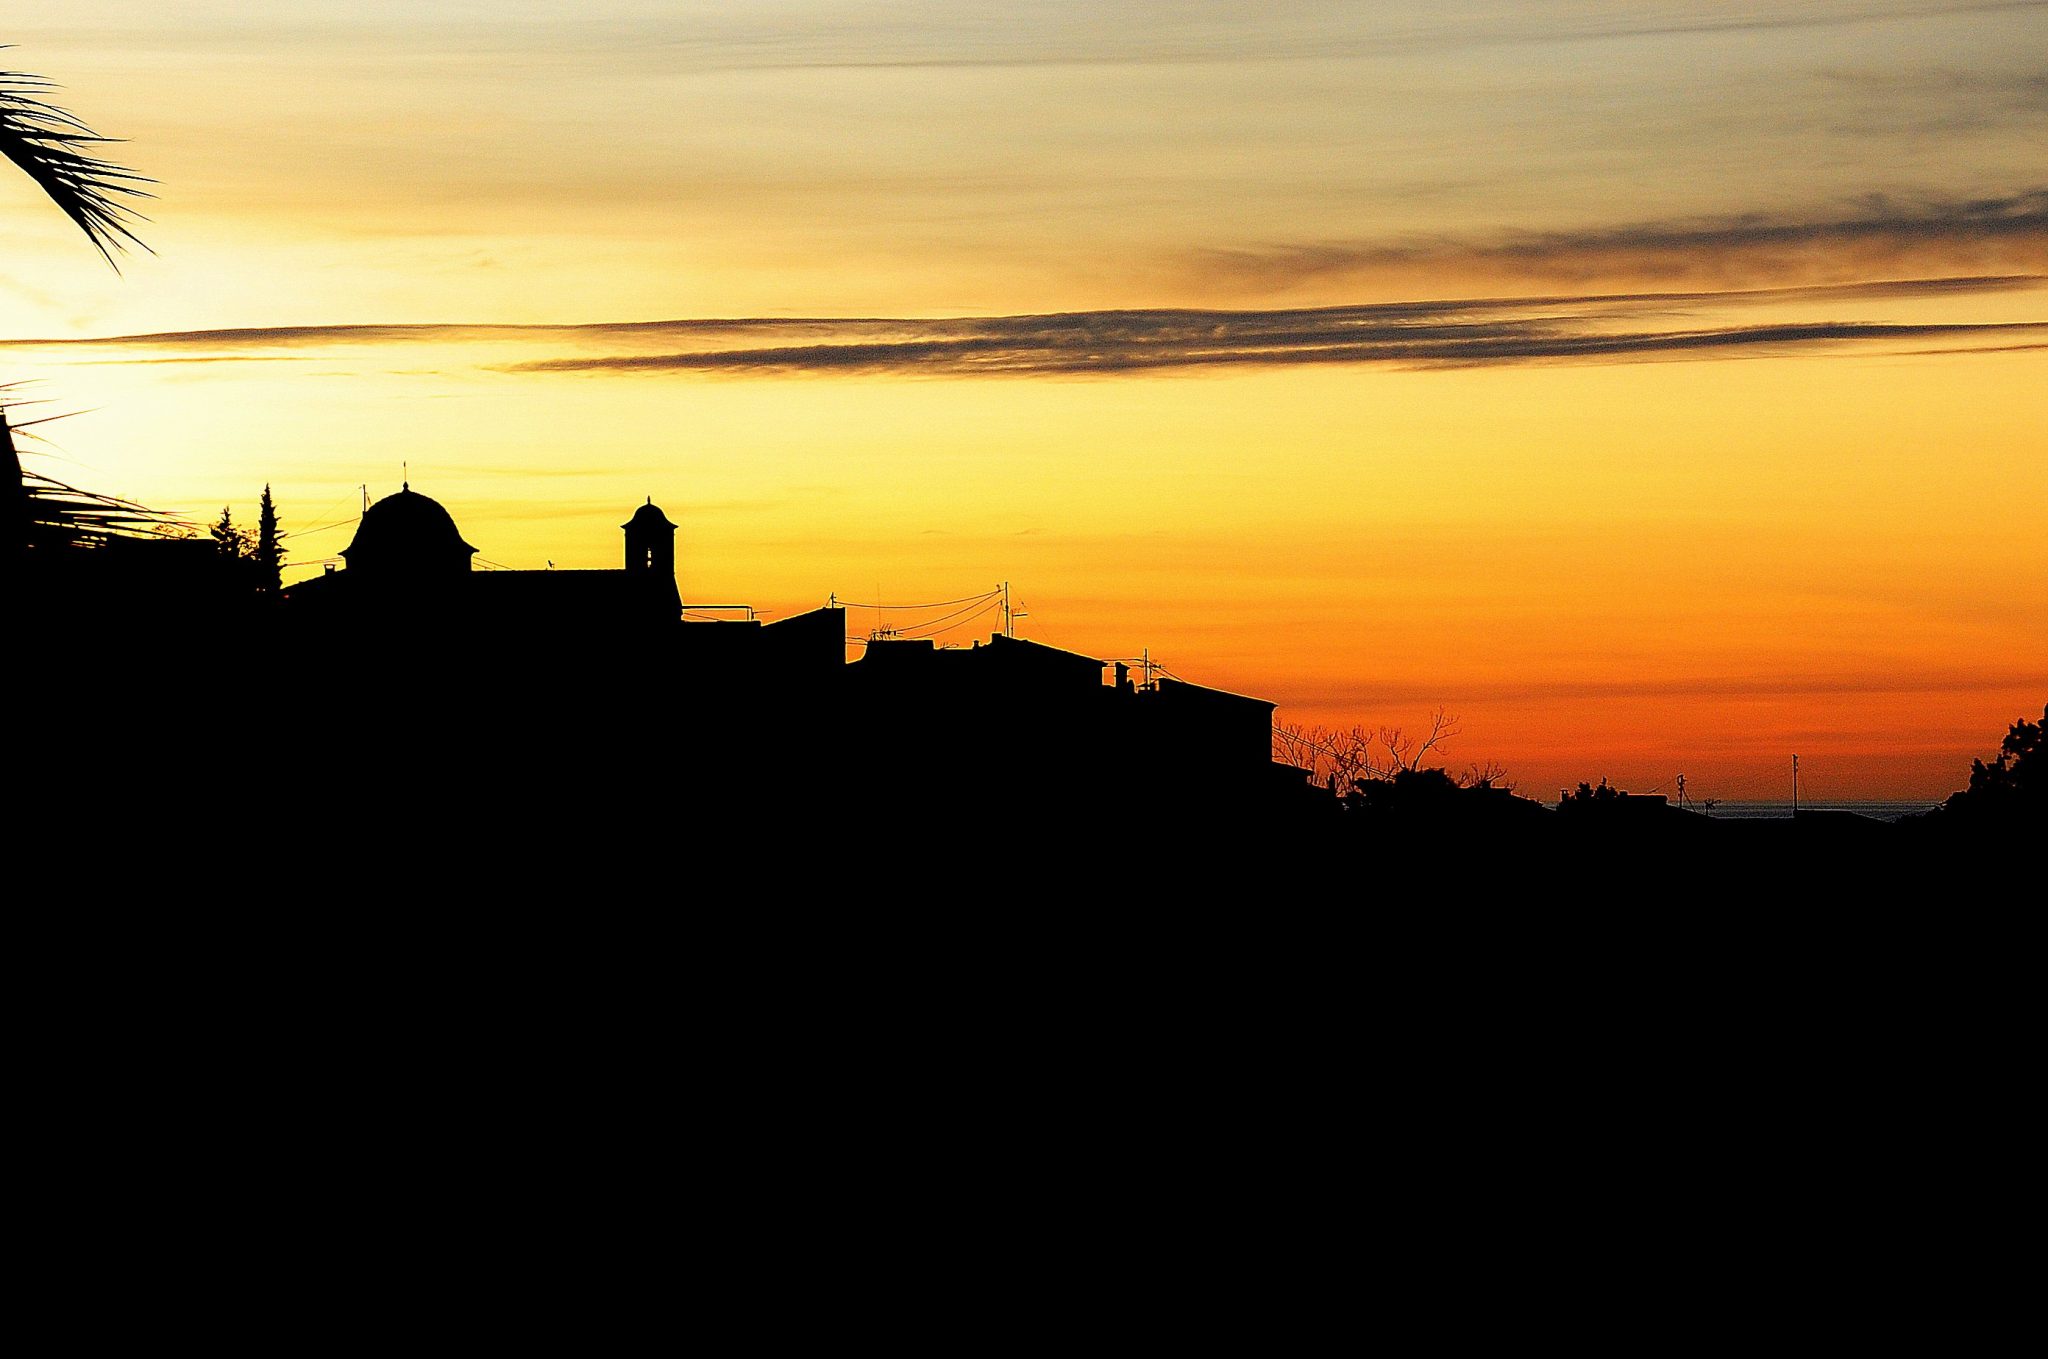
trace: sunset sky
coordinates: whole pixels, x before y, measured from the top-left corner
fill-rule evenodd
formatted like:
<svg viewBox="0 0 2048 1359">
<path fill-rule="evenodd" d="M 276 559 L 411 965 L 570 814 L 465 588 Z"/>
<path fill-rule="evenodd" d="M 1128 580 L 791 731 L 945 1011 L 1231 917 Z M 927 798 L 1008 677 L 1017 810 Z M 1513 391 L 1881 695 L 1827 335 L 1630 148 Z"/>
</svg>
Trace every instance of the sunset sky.
<svg viewBox="0 0 2048 1359">
<path fill-rule="evenodd" d="M 678 523 L 684 599 L 751 602 L 773 616 L 826 602 L 951 600 L 1011 580 L 1033 639 L 1107 658 L 1151 651 L 1181 676 L 1279 701 L 1283 722 L 1418 726 L 1439 705 L 1461 718 L 1447 763 L 1498 761 L 1530 796 L 1601 775 L 1643 792 L 1683 770 L 1695 797 L 1781 797 L 1795 751 L 1808 797 L 1939 797 L 2048 691 L 2048 2 L 1443 0 L 1432 3 L 758 3 L 315 0 L 74 1 L 15 18 L 0 65 L 60 81 L 59 101 L 121 144 L 110 154 L 158 181 L 118 274 L 21 174 L 0 181 L 0 370 L 21 419 L 75 411 L 23 446 L 32 469 L 207 520 L 274 487 L 298 578 L 346 546 L 360 499 L 412 486 L 442 501 L 489 563 L 615 566 L 623 519 L 650 494 Z"/>
</svg>

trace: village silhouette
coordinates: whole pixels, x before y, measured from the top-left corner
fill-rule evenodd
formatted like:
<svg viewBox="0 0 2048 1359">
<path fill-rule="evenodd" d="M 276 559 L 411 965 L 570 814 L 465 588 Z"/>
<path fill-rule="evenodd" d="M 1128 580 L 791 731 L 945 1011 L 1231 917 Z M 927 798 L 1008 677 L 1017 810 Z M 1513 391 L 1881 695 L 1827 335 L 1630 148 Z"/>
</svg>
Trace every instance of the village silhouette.
<svg viewBox="0 0 2048 1359">
<path fill-rule="evenodd" d="M 1789 860 L 1871 872 L 2041 825 L 2041 725 L 2016 722 L 1998 755 L 1938 812 L 1888 823 L 1841 810 L 1739 820 L 1591 783 L 1546 804 L 1520 795 L 1496 770 L 1456 776 L 1427 762 L 1435 740 L 1398 741 L 1383 765 L 1327 763 L 1300 729 L 1277 726 L 1275 703 L 1018 637 L 1008 625 L 966 646 L 881 631 L 855 639 L 841 602 L 767 621 L 734 605 L 724 617 L 691 606 L 676 573 L 678 524 L 651 498 L 623 514 L 615 569 L 473 570 L 477 553 L 445 506 L 409 485 L 368 505 L 336 567 L 285 586 L 283 537 L 269 495 L 254 539 L 223 519 L 210 536 L 175 532 L 137 508 L 17 475 L 16 616 L 32 620 L 30 761 L 82 811 L 164 844 L 270 816 L 285 778 L 317 788 L 316 811 L 278 817 L 269 852 L 294 859 L 341 845 L 424 839 L 495 856 L 493 873 L 555 868 L 592 854 L 673 846 L 707 855 L 785 853 L 815 872 L 838 872 L 837 844 L 940 866 L 1171 860 L 1182 879 L 1210 864 L 1239 871 L 1263 854 L 1388 853 L 1394 877 L 1463 863 L 1649 872 L 1681 862 L 1711 877 Z M 117 772 L 158 752 L 255 749 L 318 756 L 317 769 L 268 762 L 189 789 Z M 993 594 L 939 603 L 985 614 L 1001 600 Z"/>
<path fill-rule="evenodd" d="M 2022 718 L 1940 810 L 1890 823 L 1836 811 L 1741 821 L 1590 782 L 1539 803 L 1489 769 L 1459 777 L 1428 763 L 1438 737 L 1391 739 L 1376 763 L 1277 722 L 1274 702 L 1016 636 L 1007 607 L 991 636 L 964 646 L 882 630 L 857 640 L 840 602 L 773 620 L 698 602 L 676 574 L 678 525 L 653 499 L 621 509 L 621 566 L 603 570 L 483 570 L 450 510 L 411 484 L 366 506 L 337 568 L 284 585 L 288 535 L 267 490 L 253 535 L 223 517 L 212 533 L 24 468 L 12 412 L 0 409 L 13 474 L 5 479 L 6 599 L 20 649 L 14 671 L 16 782 L 76 836 L 74 852 L 165 864 L 220 851 L 295 871 L 431 854 L 449 879 L 533 887 L 570 876 L 615 870 L 637 883 L 658 854 L 680 893 L 710 891 L 722 902 L 868 870 L 972 869 L 983 883 L 1077 896 L 1096 891 L 1084 870 L 1139 869 L 1197 892 L 1292 877 L 1366 896 L 1421 879 L 1505 881 L 1539 872 L 1685 875 L 1693 882 L 1734 882 L 1782 862 L 1829 881 L 2038 843 L 2046 824 L 2041 725 Z M 99 137 L 43 99 L 47 81 L 0 75 L 0 151 L 51 197 L 109 260 L 130 242 L 143 176 L 90 154 Z M 946 602 L 979 619 L 992 596 Z"/>
</svg>

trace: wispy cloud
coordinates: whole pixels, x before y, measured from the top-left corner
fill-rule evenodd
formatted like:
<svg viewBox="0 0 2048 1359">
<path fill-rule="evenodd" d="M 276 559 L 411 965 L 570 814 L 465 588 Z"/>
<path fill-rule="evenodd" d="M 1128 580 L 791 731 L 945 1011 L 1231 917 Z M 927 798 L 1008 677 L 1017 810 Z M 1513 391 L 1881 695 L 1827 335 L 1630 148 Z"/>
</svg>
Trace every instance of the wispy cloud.
<svg viewBox="0 0 2048 1359">
<path fill-rule="evenodd" d="M 1949 347 L 1901 351 L 1905 354 L 1917 356 L 1952 355 L 1962 353 L 2009 353 L 2048 350 L 2048 342 L 2005 345 Z"/>
<path fill-rule="evenodd" d="M 506 371 L 526 373 L 633 373 L 917 375 L 960 377 L 1030 377 L 1128 374 L 1147 371 L 1374 363 L 1413 366 L 1466 366 L 1570 360 L 1671 357 L 1873 342 L 2004 337 L 2048 332 L 2048 323 L 1941 324 L 1823 323 L 1648 332 L 1584 333 L 1552 320 L 1438 325 L 1362 324 L 1360 318 L 1333 314 L 1321 324 L 1272 328 L 1260 314 L 1127 315 L 1117 338 L 1107 340 L 1096 326 L 1062 324 L 1079 318 L 1052 318 L 1035 333 L 955 339 L 811 345 L 669 354 L 559 358 L 506 365 Z"/>
<path fill-rule="evenodd" d="M 1104 19 L 1096 5 L 1045 4 L 1023 23 L 921 16 L 916 24 L 890 25 L 864 10 L 848 23 L 814 22 L 800 31 L 735 16 L 726 29 L 680 35 L 664 27 L 641 30 L 639 36 L 656 49 L 707 69 L 894 69 L 1130 65 L 1343 59 L 1399 52 L 1445 52 L 1470 48 L 1689 37 L 1828 28 L 2040 10 L 2048 0 L 1826 0 L 1790 8 L 1744 7 L 1728 14 L 1668 0 L 1628 6 L 1436 7 L 1412 15 L 1388 9 L 1333 10 L 1324 4 L 1279 1 L 1233 18 L 1201 7 L 1166 6 L 1140 11 L 1141 23 Z"/>
<path fill-rule="evenodd" d="M 1270 290 L 1379 275 L 1435 274 L 1533 280 L 1656 279 L 1701 286 L 1792 280 L 1823 282 L 1909 273 L 2038 272 L 2048 268 L 2048 187 L 2001 197 L 1905 200 L 1874 194 L 1836 216 L 1755 214 L 1588 229 L 1394 241 L 1301 243 L 1196 252 L 1190 272 L 1253 289 Z"/>
<path fill-rule="evenodd" d="M 190 330 L 87 337 L 0 338 L 0 348 L 99 348 L 228 349 L 390 345 L 429 342 L 493 341 L 515 339 L 612 337 L 624 339 L 668 335 L 697 337 L 727 335 L 741 336 L 771 328 L 785 332 L 816 328 L 821 335 L 851 325 L 893 326 L 904 323 L 881 318 L 692 318 L 646 321 L 542 324 L 409 323 L 403 324 L 318 324 Z"/>
<path fill-rule="evenodd" d="M 1564 295 L 1511 299 L 1441 300 L 1326 308 L 1234 311 L 1134 310 L 928 321 L 848 321 L 829 334 L 830 322 L 806 321 L 782 343 L 695 347 L 684 351 L 568 355 L 501 365 L 516 373 L 797 375 L 812 374 L 971 377 L 1051 377 L 1339 364 L 1433 367 L 1731 356 L 1794 349 L 1940 343 L 1959 350 L 1974 342 L 2011 345 L 2048 330 L 2048 321 L 1922 322 L 1820 319 L 1753 324 L 1703 323 L 1702 317 L 1748 306 L 1917 300 L 2039 288 L 2047 279 L 2033 275 L 1876 282 L 1848 286 L 1718 292 Z"/>
<path fill-rule="evenodd" d="M 81 360 L 79 366 L 114 366 L 280 362 L 302 362 L 302 356 L 284 355 L 247 355 L 195 354 L 169 357 L 117 359 Z"/>
<path fill-rule="evenodd" d="M 2045 320 L 1865 319 L 1840 310 L 2041 290 L 2048 275 L 2029 274 L 1896 280 L 1778 289 L 1549 294 L 1527 297 L 1421 300 L 1319 308 L 1236 310 L 1145 309 L 955 318 L 718 318 L 538 326 L 350 325 L 179 332 L 83 339 L 0 342 L 0 346 L 86 351 L 94 363 L 214 362 L 262 358 L 277 348 L 311 358 L 326 348 L 338 357 L 364 346 L 468 345 L 475 369 L 514 374 L 891 375 L 953 377 L 1055 377 L 1339 364 L 1431 367 L 1715 357 L 1798 350 L 1918 346 L 1907 353 L 2028 348 L 2048 326 Z M 1768 307 L 1768 321 L 1742 321 L 1743 310 Z M 1793 309 L 1829 309 L 1809 318 L 1785 314 Z"/>
<path fill-rule="evenodd" d="M 1549 5 L 1331 6 L 1321 0 L 1270 0 L 1256 9 L 1133 0 L 1114 14 L 1083 0 L 1044 0 L 1025 11 L 990 11 L 974 7 L 890 7 L 856 3 L 807 5 L 799 23 L 781 5 L 682 7 L 670 0 L 633 0 L 554 13 L 509 13 L 506 6 L 425 8 L 405 21 L 408 40 L 421 59 L 476 55 L 531 58 L 533 51 L 617 61 L 622 51 L 666 70 L 703 71 L 788 68 L 954 67 L 1304 59 L 1369 55 L 1388 49 L 1440 51 L 1474 47 L 1843 27 L 2040 9 L 2045 0 L 1804 0 L 1797 5 L 1705 7 L 1685 0 L 1638 0 L 1630 5 Z M 148 6 L 129 15 L 56 16 L 42 27 L 74 42 L 144 41 L 178 52 L 371 53 L 390 61 L 393 18 L 383 7 L 301 0 L 257 14 L 244 7 L 188 3 L 171 19 L 159 19 Z"/>
</svg>

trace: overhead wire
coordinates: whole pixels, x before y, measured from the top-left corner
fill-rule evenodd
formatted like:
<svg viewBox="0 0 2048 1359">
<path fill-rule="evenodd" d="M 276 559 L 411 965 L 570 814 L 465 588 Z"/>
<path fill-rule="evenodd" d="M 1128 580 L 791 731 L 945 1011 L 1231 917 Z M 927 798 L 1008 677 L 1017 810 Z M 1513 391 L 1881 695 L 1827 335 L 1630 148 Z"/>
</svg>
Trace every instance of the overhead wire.
<svg viewBox="0 0 2048 1359">
<path fill-rule="evenodd" d="M 923 640 L 937 637 L 954 630 L 969 625 L 997 608 L 997 603 L 992 601 L 973 614 L 943 626 L 934 626 L 924 630 L 902 635 L 905 640 Z"/>
<path fill-rule="evenodd" d="M 320 511 L 313 515 L 307 516 L 309 520 L 318 521 L 326 517 L 352 498 L 354 494 L 353 489 L 326 506 Z"/>
<path fill-rule="evenodd" d="M 991 599 L 982 603 L 979 607 L 969 606 L 942 617 L 917 624 L 913 628 L 897 633 L 899 638 L 914 639 L 935 635 L 973 620 L 997 607 L 998 601 Z"/>
<path fill-rule="evenodd" d="M 362 516 L 358 515 L 311 529 L 297 530 L 279 536 L 281 541 L 288 541 L 308 537 L 358 522 Z"/>
<path fill-rule="evenodd" d="M 835 606 L 845 609 L 914 610 L 950 607 L 954 605 L 970 604 L 993 598 L 1002 594 L 1002 589 L 995 589 L 985 593 L 959 599 L 918 604 L 889 605 L 856 603 L 834 597 Z"/>
</svg>

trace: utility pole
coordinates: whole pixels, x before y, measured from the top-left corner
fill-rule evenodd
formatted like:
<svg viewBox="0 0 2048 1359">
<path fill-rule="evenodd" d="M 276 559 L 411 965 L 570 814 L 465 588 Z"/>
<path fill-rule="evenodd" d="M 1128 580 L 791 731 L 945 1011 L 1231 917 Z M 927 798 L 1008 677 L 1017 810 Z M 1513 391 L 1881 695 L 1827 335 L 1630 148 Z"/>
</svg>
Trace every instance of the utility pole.
<svg viewBox="0 0 2048 1359">
<path fill-rule="evenodd" d="M 1014 627 L 1010 599 L 1010 590 L 1009 583 L 1006 579 L 1001 585 L 1003 601 L 1002 603 L 1003 631 L 1006 639 L 1014 639 Z"/>
<path fill-rule="evenodd" d="M 1798 774 L 1799 758 L 1796 753 L 1792 757 L 1792 814 L 1796 818 L 1798 811 Z"/>
</svg>

